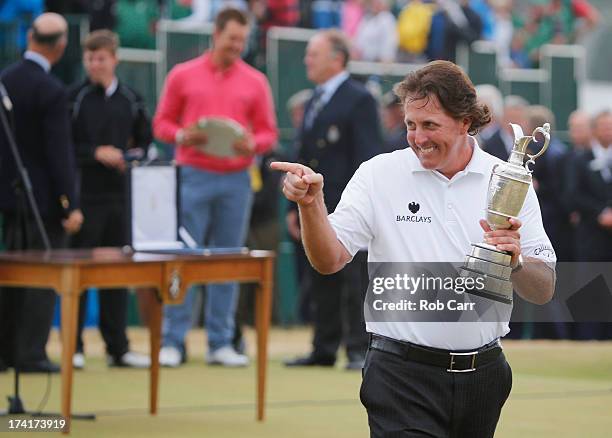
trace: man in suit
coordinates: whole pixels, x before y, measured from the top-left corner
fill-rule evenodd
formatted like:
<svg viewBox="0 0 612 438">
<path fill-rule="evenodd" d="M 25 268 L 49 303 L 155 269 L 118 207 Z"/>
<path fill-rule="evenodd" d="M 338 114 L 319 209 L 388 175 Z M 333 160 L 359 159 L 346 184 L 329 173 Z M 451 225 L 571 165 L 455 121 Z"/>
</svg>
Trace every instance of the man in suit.
<svg viewBox="0 0 612 438">
<path fill-rule="evenodd" d="M 612 261 L 612 112 L 606 111 L 596 116 L 593 123 L 595 142 L 590 150 L 585 150 L 583 154 L 576 159 L 574 178 L 574 192 L 572 198 L 581 219 L 577 231 L 577 255 L 579 261 Z"/>
<path fill-rule="evenodd" d="M 328 30 L 319 33 L 312 37 L 306 49 L 305 62 L 308 79 L 317 85 L 311 99 L 306 107 L 300 138 L 298 161 L 324 175 L 326 180 L 325 199 L 328 212 L 334 210 L 348 181 L 361 163 L 371 158 L 381 150 L 382 142 L 376 102 L 363 85 L 349 78 L 346 66 L 349 60 L 349 46 L 345 37 L 340 31 Z M 334 275 L 324 276 L 310 269 L 312 298 L 314 306 L 314 329 L 313 350 L 309 355 L 286 362 L 286 366 L 310 366 L 315 365 L 332 366 L 346 326 L 345 342 L 348 359 L 347 369 L 361 369 L 368 342 L 362 315 L 362 297 L 368 277 L 362 270 L 366 260 L 365 251 L 361 251 L 356 257 L 353 263 Z M 298 223 L 298 215 L 295 209 L 289 212 L 288 223 Z"/>
<path fill-rule="evenodd" d="M 509 95 L 504 100 L 503 117 L 501 123 L 501 129 L 491 135 L 488 139 L 484 139 L 483 149 L 492 155 L 505 161 L 508 159 L 513 146 L 514 139 L 512 130 L 509 124 L 512 123 L 520 125 L 526 133 L 528 124 L 526 115 L 529 104 L 524 98 L 514 95 Z"/>
<path fill-rule="evenodd" d="M 32 182 L 34 197 L 39 209 L 52 247 L 57 248 L 65 246 L 67 235 L 79 231 L 83 218 L 76 199 L 75 160 L 71 141 L 66 90 L 59 80 L 49 75 L 50 67 L 61 59 L 67 43 L 67 23 L 59 14 L 45 13 L 35 20 L 28 34 L 28 48 L 23 59 L 4 70 L 0 78 L 12 102 L 12 111 L 7 111 L 21 156 Z M 22 372 L 58 372 L 60 367 L 48 360 L 45 349 L 51 325 L 56 295 L 50 290 L 26 290 L 4 289 L 0 295 L 0 356 L 11 366 L 18 366 Z M 4 218 L 3 240 L 8 250 L 44 248 L 42 239 L 36 225 L 7 140 L 7 133 L 3 132 L 0 138 L 0 210 Z"/>
<path fill-rule="evenodd" d="M 576 260 L 580 262 L 607 262 L 612 261 L 612 112 L 604 111 L 596 116 L 593 121 L 593 129 L 594 141 L 589 149 L 585 149 L 581 154 L 577 154 L 568 185 L 573 188 L 570 198 L 574 208 L 580 218 L 576 231 L 575 249 L 576 253 Z M 581 322 L 576 324 L 574 336 L 578 339 L 606 339 L 612 336 L 612 323 Z"/>
</svg>

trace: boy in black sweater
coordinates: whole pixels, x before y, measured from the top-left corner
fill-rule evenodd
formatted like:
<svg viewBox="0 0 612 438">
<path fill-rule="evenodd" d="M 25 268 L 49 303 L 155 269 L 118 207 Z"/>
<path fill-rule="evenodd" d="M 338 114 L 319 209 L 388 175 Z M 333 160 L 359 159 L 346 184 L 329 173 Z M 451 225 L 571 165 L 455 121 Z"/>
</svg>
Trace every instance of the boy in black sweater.
<svg viewBox="0 0 612 438">
<path fill-rule="evenodd" d="M 83 62 L 88 77 L 84 82 L 73 86 L 70 91 L 72 129 L 80 177 L 80 190 L 83 212 L 87 219 L 82 228 L 73 241 L 76 248 L 90 248 L 104 246 L 122 246 L 128 243 L 126 235 L 126 156 L 144 156 L 152 139 L 149 119 L 142 99 L 135 91 L 118 81 L 116 76 L 118 37 L 108 30 L 100 30 L 91 33 L 85 40 Z M 109 366 L 148 367 L 151 363 L 147 356 L 129 351 L 129 346 L 126 334 L 127 316 L 127 290 L 115 290 L 108 292 L 101 290 L 99 294 L 100 320 L 99 327 L 106 345 Z M 73 359 L 74 368 L 84 368 L 82 333 L 86 303 L 86 293 L 81 296 L 77 352 Z"/>
</svg>

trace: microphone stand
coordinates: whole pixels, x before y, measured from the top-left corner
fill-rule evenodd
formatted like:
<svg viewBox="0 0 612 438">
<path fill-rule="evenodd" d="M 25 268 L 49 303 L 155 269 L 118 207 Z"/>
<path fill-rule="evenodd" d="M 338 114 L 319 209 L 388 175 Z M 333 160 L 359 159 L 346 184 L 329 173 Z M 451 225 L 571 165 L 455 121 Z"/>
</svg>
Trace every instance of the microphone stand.
<svg viewBox="0 0 612 438">
<path fill-rule="evenodd" d="M 29 206 L 32 212 L 46 252 L 51 251 L 50 241 L 42 220 L 38 206 L 34 198 L 32 184 L 27 169 L 24 165 L 16 142 L 13 130 L 7 118 L 7 114 L 12 113 L 13 107 L 7 92 L 2 82 L 0 80 L 0 93 L 3 107 L 0 111 L 0 121 L 11 150 L 14 160 L 20 176 L 22 185 L 25 191 Z M 20 384 L 19 359 L 17 356 L 14 368 L 15 372 L 14 377 L 14 395 L 8 397 L 9 406 L 7 412 L 0 412 L 0 417 L 4 416 L 24 414 L 28 413 L 25 409 L 19 393 Z M 30 413 L 34 416 L 60 416 L 60 414 L 44 414 L 40 413 Z M 73 418 L 92 419 L 96 416 L 88 415 L 81 416 L 73 415 Z M 22 201 L 18 205 L 23 206 Z"/>
</svg>

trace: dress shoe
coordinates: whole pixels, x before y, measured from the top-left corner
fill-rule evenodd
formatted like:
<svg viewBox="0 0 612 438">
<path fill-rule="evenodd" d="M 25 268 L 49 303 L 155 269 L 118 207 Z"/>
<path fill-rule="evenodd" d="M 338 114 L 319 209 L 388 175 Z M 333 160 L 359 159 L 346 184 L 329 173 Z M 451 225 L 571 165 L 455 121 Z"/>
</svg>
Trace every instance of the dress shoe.
<svg viewBox="0 0 612 438">
<path fill-rule="evenodd" d="M 26 363 L 19 365 L 19 371 L 22 373 L 60 373 L 60 366 L 52 362 L 48 358 L 40 361 Z"/>
<path fill-rule="evenodd" d="M 335 365 L 335 358 L 317 356 L 312 353 L 307 356 L 298 357 L 294 359 L 285 361 L 284 365 L 288 367 L 320 366 L 331 367 Z"/>
<path fill-rule="evenodd" d="M 348 355 L 348 361 L 345 367 L 346 370 L 360 370 L 364 367 L 365 361 L 365 356 L 360 354 L 352 354 Z"/>
</svg>

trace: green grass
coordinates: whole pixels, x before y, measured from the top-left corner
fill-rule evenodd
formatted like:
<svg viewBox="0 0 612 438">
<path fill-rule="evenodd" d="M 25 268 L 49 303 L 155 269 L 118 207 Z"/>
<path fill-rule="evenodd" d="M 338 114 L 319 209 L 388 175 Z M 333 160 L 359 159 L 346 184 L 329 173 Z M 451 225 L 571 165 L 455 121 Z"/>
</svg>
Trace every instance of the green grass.
<svg viewBox="0 0 612 438">
<path fill-rule="evenodd" d="M 206 366 L 203 362 L 203 337 L 202 332 L 191 334 L 189 344 L 192 354 L 189 364 L 179 369 L 163 369 L 161 373 L 159 413 L 155 418 L 148 415 L 148 372 L 140 370 L 108 369 L 101 356 L 101 347 L 90 337 L 86 342 L 89 351 L 94 350 L 88 358 L 87 370 L 75 373 L 73 412 L 96 412 L 97 421 L 73 421 L 73 437 L 254 437 L 369 437 L 366 414 L 358 399 L 360 372 L 346 372 L 340 365 L 333 369 L 288 369 L 282 366 L 281 359 L 307 350 L 309 334 L 306 330 L 273 330 L 270 348 L 272 358 L 269 364 L 267 419 L 263 424 L 255 421 L 255 366 L 237 370 Z M 531 342 L 509 341 L 504 343 L 506 354 L 514 372 L 514 385 L 512 393 L 503 411 L 496 437 L 612 437 L 612 343 Z M 22 396 L 27 408 L 36 409 L 46 389 L 47 377 L 27 375 L 22 380 Z M 49 400 L 45 409 L 55 411 L 59 409 L 60 377 L 54 376 Z M 12 374 L 0 374 L 0 398 L 12 390 Z M 146 350 L 146 336 L 140 331 L 131 331 L 132 345 L 142 350 Z M 53 356 L 59 352 L 56 340 L 50 350 Z"/>
</svg>

